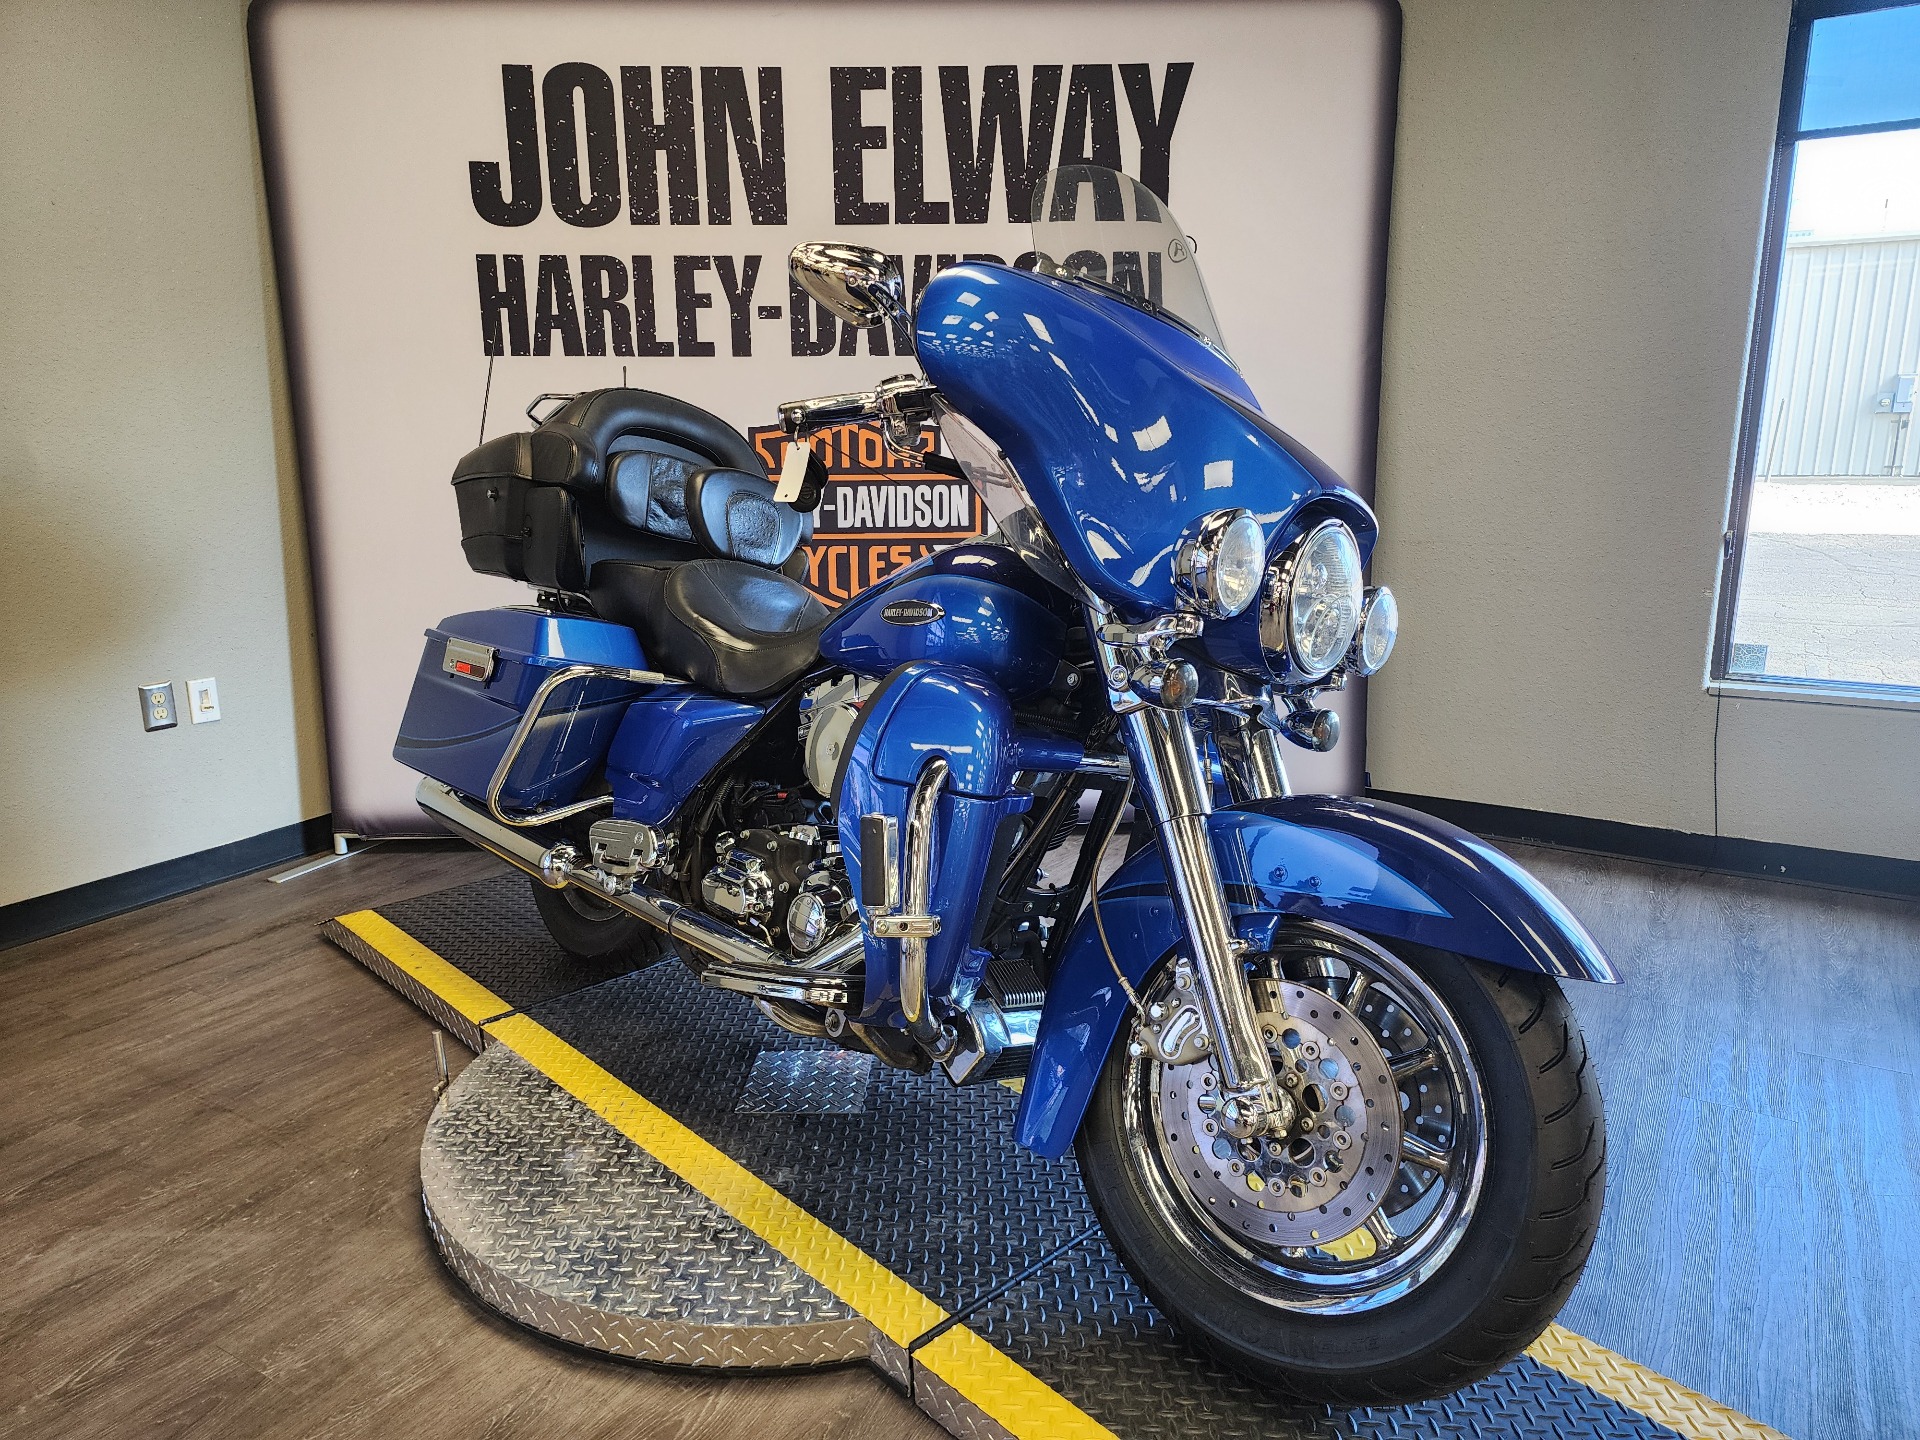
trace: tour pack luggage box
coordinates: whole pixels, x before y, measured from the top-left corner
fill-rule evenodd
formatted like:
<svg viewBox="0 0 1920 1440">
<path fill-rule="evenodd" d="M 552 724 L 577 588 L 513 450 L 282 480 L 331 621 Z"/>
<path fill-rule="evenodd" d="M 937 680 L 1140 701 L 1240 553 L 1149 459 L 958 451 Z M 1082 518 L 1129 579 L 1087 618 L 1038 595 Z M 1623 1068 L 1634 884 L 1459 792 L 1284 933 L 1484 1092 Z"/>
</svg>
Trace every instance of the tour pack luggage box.
<svg viewBox="0 0 1920 1440">
<path fill-rule="evenodd" d="M 474 571 L 565 591 L 581 592 L 586 585 L 575 497 L 560 485 L 535 479 L 535 435 L 528 433 L 503 435 L 478 447 L 458 462 L 453 479 L 465 557 Z"/>
<path fill-rule="evenodd" d="M 482 800 L 520 721 L 542 683 L 558 669 L 584 663 L 643 669 L 646 665 L 637 637 L 626 627 L 594 619 L 516 607 L 461 613 L 426 631 L 426 643 L 393 753 L 397 761 L 472 797 Z M 599 677 L 563 683 L 548 699 L 539 722 L 518 757 L 500 796 L 503 806 L 522 811 L 566 803 L 577 797 L 585 781 L 603 762 L 628 705 L 644 688 L 631 682 Z"/>
</svg>

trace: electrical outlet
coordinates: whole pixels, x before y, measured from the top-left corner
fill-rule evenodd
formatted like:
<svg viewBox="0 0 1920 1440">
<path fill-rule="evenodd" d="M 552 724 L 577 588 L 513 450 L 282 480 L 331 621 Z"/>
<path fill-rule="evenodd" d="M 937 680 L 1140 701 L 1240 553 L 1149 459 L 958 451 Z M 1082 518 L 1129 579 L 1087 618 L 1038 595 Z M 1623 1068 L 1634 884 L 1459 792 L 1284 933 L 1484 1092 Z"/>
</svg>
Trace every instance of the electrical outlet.
<svg viewBox="0 0 1920 1440">
<path fill-rule="evenodd" d="M 220 720 L 221 716 L 216 684 L 213 678 L 187 681 L 188 706 L 191 720 L 196 725 Z"/>
<path fill-rule="evenodd" d="M 176 727 L 178 720 L 173 683 L 167 682 L 159 684 L 139 686 L 144 727 L 148 732 Z"/>
</svg>

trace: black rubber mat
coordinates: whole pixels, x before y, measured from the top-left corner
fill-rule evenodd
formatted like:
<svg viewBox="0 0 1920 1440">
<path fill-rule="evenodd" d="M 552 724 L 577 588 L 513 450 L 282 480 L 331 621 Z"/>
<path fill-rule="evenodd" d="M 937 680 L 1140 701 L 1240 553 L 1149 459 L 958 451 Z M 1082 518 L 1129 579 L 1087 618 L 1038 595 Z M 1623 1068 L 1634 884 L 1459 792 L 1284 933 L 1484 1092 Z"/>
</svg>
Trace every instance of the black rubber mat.
<svg viewBox="0 0 1920 1440">
<path fill-rule="evenodd" d="M 761 1017 L 744 998 L 703 988 L 680 964 L 671 963 L 530 1007 L 529 1014 L 950 1311 L 1059 1247 L 1092 1222 L 1074 1163 L 1044 1161 L 1013 1143 L 1012 1122 L 1019 1098 L 1001 1085 L 954 1087 L 943 1081 L 877 1066 L 862 1114 L 764 1114 L 735 1109 L 760 1052 L 835 1048 L 790 1034 Z"/>
<path fill-rule="evenodd" d="M 1204 1435 L 1210 1440 L 1327 1440 L 1331 1437 L 1497 1437 L 1506 1440 L 1559 1440 L 1564 1437 L 1672 1437 L 1677 1433 L 1528 1357 L 1447 1398 L 1406 1407 L 1343 1411 L 1276 1401 L 1190 1347 L 1141 1293 L 1100 1235 L 1073 1161 L 1046 1162 L 1014 1144 L 1011 1127 L 1019 1098 L 999 1084 L 956 1088 L 941 1080 L 876 1067 L 862 1113 L 771 1113 L 737 1108 L 761 1053 L 833 1048 L 778 1029 L 741 997 L 704 989 L 675 961 L 604 979 L 565 959 L 543 932 L 524 881 L 509 876 L 384 909 L 383 916 L 512 1003 L 925 1294 L 1018 1364 L 1126 1440 Z"/>
<path fill-rule="evenodd" d="M 623 961 L 586 962 L 569 958 L 550 937 L 532 901 L 529 877 L 511 873 L 385 907 L 376 912 L 426 945 L 438 955 L 500 997 L 511 1010 L 520 1010 L 629 972 L 632 965 Z"/>
</svg>

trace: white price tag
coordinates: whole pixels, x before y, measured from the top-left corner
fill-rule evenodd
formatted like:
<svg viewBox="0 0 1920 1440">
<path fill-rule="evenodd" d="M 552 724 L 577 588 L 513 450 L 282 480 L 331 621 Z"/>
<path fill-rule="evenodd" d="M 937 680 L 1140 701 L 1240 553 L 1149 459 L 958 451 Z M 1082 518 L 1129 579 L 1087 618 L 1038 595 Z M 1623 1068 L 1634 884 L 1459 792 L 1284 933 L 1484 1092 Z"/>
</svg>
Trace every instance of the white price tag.
<svg viewBox="0 0 1920 1440">
<path fill-rule="evenodd" d="M 787 446 L 774 496 L 775 502 L 793 504 L 799 497 L 807 472 L 811 450 L 807 443 L 797 440 L 790 440 Z"/>
</svg>

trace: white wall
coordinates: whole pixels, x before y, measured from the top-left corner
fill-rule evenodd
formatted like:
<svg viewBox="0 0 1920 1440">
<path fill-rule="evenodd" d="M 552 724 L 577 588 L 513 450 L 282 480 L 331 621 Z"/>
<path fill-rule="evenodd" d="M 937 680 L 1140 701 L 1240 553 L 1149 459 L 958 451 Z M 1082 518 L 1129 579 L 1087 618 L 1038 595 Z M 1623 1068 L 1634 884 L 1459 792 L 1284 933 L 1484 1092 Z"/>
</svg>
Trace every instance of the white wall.
<svg viewBox="0 0 1920 1440">
<path fill-rule="evenodd" d="M 0 10 L 0 451 L 0 607 L 9 640 L 0 699 L 0 905 L 264 833 L 328 810 L 306 568 L 254 133 L 241 0 L 177 0 L 161 7 L 128 0 L 12 0 Z M 148 735 L 139 725 L 137 683 L 216 677 L 225 718 Z"/>
<path fill-rule="evenodd" d="M 1400 650 L 1372 686 L 1367 762 L 1376 788 L 1713 833 L 1716 699 L 1702 685 L 1789 14 L 1789 0 L 1404 0 L 1403 71 L 1390 236 L 1378 496 L 1384 538 L 1375 569 L 1402 597 Z M 1913 764 L 1920 713 L 1728 698 L 1719 717 L 1719 815 L 1722 834 L 1920 859 L 1920 799 Z"/>
</svg>

